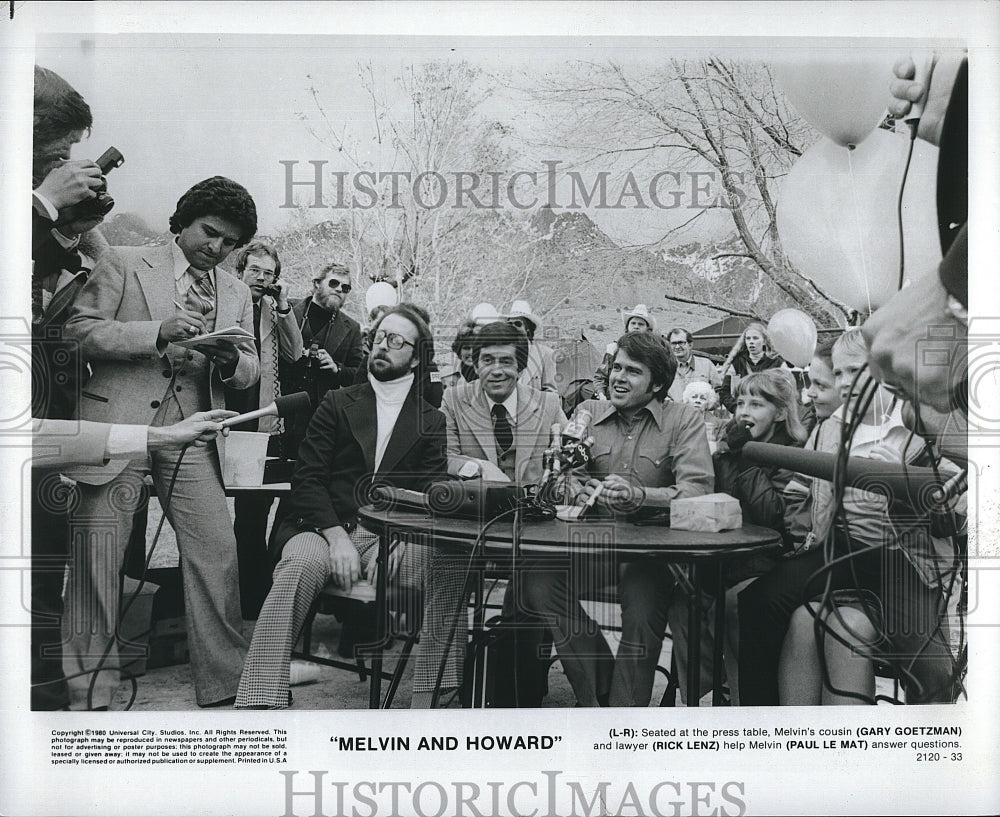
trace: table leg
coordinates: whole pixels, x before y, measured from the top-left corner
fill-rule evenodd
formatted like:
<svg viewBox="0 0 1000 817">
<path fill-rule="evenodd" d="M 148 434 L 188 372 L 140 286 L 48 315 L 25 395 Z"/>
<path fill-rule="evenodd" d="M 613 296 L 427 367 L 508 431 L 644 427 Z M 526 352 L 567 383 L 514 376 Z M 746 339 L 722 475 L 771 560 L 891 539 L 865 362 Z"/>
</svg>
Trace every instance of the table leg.
<svg viewBox="0 0 1000 817">
<path fill-rule="evenodd" d="M 701 610 L 702 598 L 698 562 L 691 562 L 690 570 L 693 593 L 688 612 L 688 650 L 687 707 L 699 707 L 700 689 Z"/>
<path fill-rule="evenodd" d="M 713 650 L 713 706 L 720 706 L 724 703 L 722 691 L 722 675 L 724 663 L 724 649 L 726 637 L 726 600 L 723 563 L 720 561 L 717 566 L 715 610 L 715 628 Z"/>
<path fill-rule="evenodd" d="M 471 702 L 471 708 L 485 708 L 485 643 L 482 637 L 485 627 L 485 581 L 484 576 L 485 560 L 481 560 L 475 572 L 476 578 L 476 589 L 475 593 L 476 603 L 473 619 L 473 644 L 480 644 L 482 648 L 474 653 L 473 670 L 473 692 Z"/>
<path fill-rule="evenodd" d="M 371 659 L 371 675 L 369 697 L 369 709 L 379 709 L 380 705 L 383 659 L 383 652 L 386 639 L 387 623 L 386 609 L 387 605 L 388 557 L 389 535 L 388 526 L 384 525 L 379 533 L 378 552 L 376 563 L 376 630 L 377 644 Z"/>
</svg>

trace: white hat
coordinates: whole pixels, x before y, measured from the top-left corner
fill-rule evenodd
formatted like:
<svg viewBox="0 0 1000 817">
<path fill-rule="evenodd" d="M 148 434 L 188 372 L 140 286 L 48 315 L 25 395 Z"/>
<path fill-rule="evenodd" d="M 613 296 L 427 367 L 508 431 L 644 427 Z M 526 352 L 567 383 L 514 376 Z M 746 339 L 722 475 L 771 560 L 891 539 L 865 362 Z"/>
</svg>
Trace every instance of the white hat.
<svg viewBox="0 0 1000 817">
<path fill-rule="evenodd" d="M 657 327 L 656 320 L 650 313 L 648 307 L 641 303 L 636 305 L 634 309 L 623 313 L 623 318 L 626 328 L 631 317 L 637 317 L 646 322 L 650 330 L 655 332 Z"/>
<path fill-rule="evenodd" d="M 474 307 L 470 313 L 470 317 L 476 324 L 480 326 L 499 321 L 501 317 L 496 307 L 488 302 L 482 302 Z"/>
<path fill-rule="evenodd" d="M 542 319 L 533 313 L 530 303 L 525 300 L 515 300 L 511 305 L 509 310 L 506 316 L 509 321 L 512 318 L 524 318 L 533 323 L 536 332 L 541 329 L 542 323 Z"/>
<path fill-rule="evenodd" d="M 382 306 L 392 307 L 398 303 L 398 298 L 396 289 L 390 284 L 384 281 L 378 281 L 367 288 L 365 296 L 366 312 L 370 314 L 373 309 Z"/>
</svg>

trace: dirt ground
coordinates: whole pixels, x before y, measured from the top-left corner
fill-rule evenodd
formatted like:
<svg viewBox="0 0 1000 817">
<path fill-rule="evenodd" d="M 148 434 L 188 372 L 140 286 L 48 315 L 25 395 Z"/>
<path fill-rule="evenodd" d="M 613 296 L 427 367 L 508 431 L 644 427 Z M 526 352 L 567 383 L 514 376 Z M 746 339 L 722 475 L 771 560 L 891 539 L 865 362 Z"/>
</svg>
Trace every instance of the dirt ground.
<svg viewBox="0 0 1000 817">
<path fill-rule="evenodd" d="M 335 668 L 318 665 L 320 674 L 317 682 L 293 687 L 293 710 L 363 709 L 368 707 L 368 683 L 360 680 L 358 674 Z M 197 709 L 189 663 L 149 670 L 137 680 L 137 694 L 130 708 L 135 711 L 180 711 Z M 575 706 L 575 697 L 560 665 L 557 661 L 548 673 L 549 691 L 543 706 L 555 708 Z M 313 629 L 313 647 L 323 644 L 335 658 L 341 627 L 334 616 L 318 615 Z M 413 661 L 411 657 L 392 708 L 409 708 Z M 594 605 L 590 611 L 601 624 L 613 621 L 618 612 L 609 605 Z M 126 680 L 120 687 L 114 710 L 127 708 L 132 692 L 131 685 Z M 657 673 L 651 705 L 658 705 L 666 685 L 664 675 Z M 386 653 L 387 669 L 393 668 L 402 646 L 397 644 Z M 671 643 L 666 638 L 660 666 L 669 667 Z M 246 637 L 251 638 L 254 622 L 248 621 L 244 623 Z M 451 707 L 460 707 L 458 700 L 441 702 Z M 617 640 L 609 633 L 612 650 L 617 649 Z M 383 683 L 383 694 L 388 685 Z"/>
</svg>

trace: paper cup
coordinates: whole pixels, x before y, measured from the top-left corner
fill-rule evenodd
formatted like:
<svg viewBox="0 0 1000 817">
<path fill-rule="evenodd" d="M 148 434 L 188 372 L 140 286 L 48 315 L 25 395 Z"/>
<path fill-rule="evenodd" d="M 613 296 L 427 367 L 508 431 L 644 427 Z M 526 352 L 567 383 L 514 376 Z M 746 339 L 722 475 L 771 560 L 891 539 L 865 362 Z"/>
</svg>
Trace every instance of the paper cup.
<svg viewBox="0 0 1000 817">
<path fill-rule="evenodd" d="M 262 485 L 269 435 L 265 433 L 230 431 L 225 443 L 225 454 L 222 471 L 224 485 L 231 488 L 242 487 L 258 487 Z"/>
</svg>

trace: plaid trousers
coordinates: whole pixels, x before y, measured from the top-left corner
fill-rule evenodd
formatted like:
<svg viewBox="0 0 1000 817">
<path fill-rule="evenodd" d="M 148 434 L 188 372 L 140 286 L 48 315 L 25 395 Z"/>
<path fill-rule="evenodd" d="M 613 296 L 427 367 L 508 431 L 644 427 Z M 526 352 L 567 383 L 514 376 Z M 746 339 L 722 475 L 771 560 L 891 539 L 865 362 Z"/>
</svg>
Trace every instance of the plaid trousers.
<svg viewBox="0 0 1000 817">
<path fill-rule="evenodd" d="M 274 571 L 272 587 L 259 615 L 240 681 L 235 708 L 287 709 L 291 654 L 312 604 L 331 577 L 328 542 L 316 532 L 303 532 L 289 539 Z M 446 554 L 431 546 L 410 543 L 395 545 L 402 548 L 395 576 L 390 577 L 391 597 L 422 596 L 422 611 L 417 607 L 407 615 L 422 621 L 407 621 L 409 626 L 422 625 L 421 645 L 416 657 L 414 675 L 414 691 L 431 691 L 435 683 L 451 624 L 464 602 L 465 575 L 451 554 Z M 442 687 L 459 686 L 467 629 L 460 621 L 447 655 Z M 377 552 L 377 536 L 359 526 L 350 536 L 364 564 L 371 565 Z"/>
</svg>

